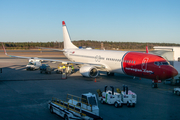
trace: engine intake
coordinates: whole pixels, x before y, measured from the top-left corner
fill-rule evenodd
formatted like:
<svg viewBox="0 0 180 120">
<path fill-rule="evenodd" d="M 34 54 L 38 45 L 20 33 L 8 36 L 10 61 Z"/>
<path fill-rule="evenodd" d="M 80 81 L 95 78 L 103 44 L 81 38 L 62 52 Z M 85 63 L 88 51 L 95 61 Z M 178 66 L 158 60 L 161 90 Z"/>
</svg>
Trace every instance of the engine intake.
<svg viewBox="0 0 180 120">
<path fill-rule="evenodd" d="M 96 67 L 88 65 L 84 66 L 82 66 L 79 71 L 82 75 L 86 77 L 90 77 L 94 78 L 97 77 L 99 72 L 98 71 Z"/>
</svg>

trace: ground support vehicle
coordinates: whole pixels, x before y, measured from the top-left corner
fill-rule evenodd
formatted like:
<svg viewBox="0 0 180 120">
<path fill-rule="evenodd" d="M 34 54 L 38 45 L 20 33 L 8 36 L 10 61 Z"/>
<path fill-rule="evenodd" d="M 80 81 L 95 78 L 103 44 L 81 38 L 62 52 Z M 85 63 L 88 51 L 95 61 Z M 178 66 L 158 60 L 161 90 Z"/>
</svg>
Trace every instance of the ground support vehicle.
<svg viewBox="0 0 180 120">
<path fill-rule="evenodd" d="M 56 71 L 57 74 L 62 74 L 65 69 L 66 74 L 70 73 L 68 74 L 72 73 L 72 64 L 65 63 L 61 63 L 61 65 L 60 63 Z"/>
<path fill-rule="evenodd" d="M 35 70 L 39 69 L 39 68 L 41 65 L 41 63 L 39 62 L 29 62 L 26 66 L 26 70 Z"/>
<path fill-rule="evenodd" d="M 91 93 L 86 93 L 88 94 L 83 94 L 81 98 L 73 95 L 68 94 L 67 97 L 66 101 L 63 101 L 59 99 L 55 98 L 52 99 L 48 104 L 48 108 L 49 108 L 51 113 L 55 113 L 60 116 L 64 118 L 66 120 L 76 119 L 81 120 L 103 120 L 99 115 L 99 109 L 97 103 L 96 95 Z"/>
<path fill-rule="evenodd" d="M 47 64 L 42 64 L 42 66 L 40 66 L 40 73 L 46 72 L 44 73 L 48 74 L 51 74 L 52 68 Z"/>
<path fill-rule="evenodd" d="M 41 60 L 31 59 L 29 59 L 29 62 L 26 66 L 26 70 L 35 70 L 40 68 L 41 64 Z"/>
<path fill-rule="evenodd" d="M 164 81 L 164 84 L 176 85 L 180 85 L 180 76 L 179 79 L 168 79 Z"/>
<path fill-rule="evenodd" d="M 180 96 L 180 88 L 174 88 L 173 91 L 173 93 L 179 96 Z"/>
<path fill-rule="evenodd" d="M 57 70 L 56 71 L 57 74 L 62 74 L 63 70 L 63 66 L 58 66 Z"/>
<path fill-rule="evenodd" d="M 127 86 L 123 86 L 123 91 L 119 91 L 121 90 L 119 88 L 115 89 L 118 91 L 116 92 L 114 92 L 114 88 L 113 86 L 109 86 L 112 88 L 112 92 L 111 90 L 106 90 L 107 88 L 107 86 L 105 86 L 105 91 L 103 92 L 102 93 L 99 89 L 97 90 L 98 94 L 98 100 L 103 104 L 105 103 L 114 105 L 116 108 L 121 107 L 125 104 L 129 107 L 135 107 L 135 106 L 137 99 L 137 95 L 133 92 L 130 90 L 129 91 Z"/>
<path fill-rule="evenodd" d="M 66 69 L 67 74 L 71 74 L 72 72 L 72 64 L 68 64 L 67 68 Z"/>
</svg>

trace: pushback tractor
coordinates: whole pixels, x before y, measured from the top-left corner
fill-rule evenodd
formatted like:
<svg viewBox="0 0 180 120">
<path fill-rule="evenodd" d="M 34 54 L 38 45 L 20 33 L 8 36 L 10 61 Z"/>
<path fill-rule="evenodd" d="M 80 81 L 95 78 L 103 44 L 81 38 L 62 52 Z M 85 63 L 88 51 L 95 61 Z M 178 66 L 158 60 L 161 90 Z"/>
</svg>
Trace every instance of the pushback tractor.
<svg viewBox="0 0 180 120">
<path fill-rule="evenodd" d="M 54 113 L 62 117 L 66 120 L 75 120 L 73 119 L 80 120 L 103 120 L 99 115 L 99 107 L 98 107 L 96 95 L 91 93 L 85 93 L 87 94 L 82 94 L 81 98 L 73 95 L 67 94 L 66 102 L 56 98 L 52 98 L 52 99 L 48 104 L 48 108 L 49 108 L 51 113 Z"/>
<path fill-rule="evenodd" d="M 114 91 L 114 87 L 112 86 L 110 86 L 112 90 L 107 90 L 107 86 L 105 86 L 104 92 L 100 92 L 102 91 L 98 89 L 97 91 L 98 95 L 98 101 L 99 99 L 100 103 L 104 104 L 105 103 L 112 105 L 114 105 L 116 108 L 121 107 L 125 104 L 129 107 L 135 107 L 135 106 L 137 99 L 137 95 L 133 92 L 130 90 L 128 90 L 128 87 L 124 85 L 123 87 L 123 91 L 119 91 L 121 90 L 118 88 L 116 90 L 117 92 Z"/>
</svg>

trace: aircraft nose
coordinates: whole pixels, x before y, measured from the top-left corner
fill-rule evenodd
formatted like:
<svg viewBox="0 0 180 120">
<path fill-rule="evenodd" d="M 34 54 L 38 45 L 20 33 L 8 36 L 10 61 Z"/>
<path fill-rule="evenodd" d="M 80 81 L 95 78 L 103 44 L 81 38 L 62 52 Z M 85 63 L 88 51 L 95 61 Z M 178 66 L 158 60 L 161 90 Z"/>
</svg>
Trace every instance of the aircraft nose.
<svg viewBox="0 0 180 120">
<path fill-rule="evenodd" d="M 178 75 L 178 71 L 174 68 L 173 69 L 171 72 L 172 72 L 172 76 L 174 77 L 174 76 Z"/>
<path fill-rule="evenodd" d="M 168 66 L 167 68 L 167 65 L 164 69 L 164 73 L 163 71 L 164 75 L 164 78 L 162 79 L 166 79 L 171 78 L 177 75 L 178 75 L 178 71 L 172 66 Z"/>
<path fill-rule="evenodd" d="M 167 72 L 167 73 L 169 77 L 173 77 L 177 75 L 178 73 L 178 72 L 174 67 L 170 66 Z"/>
</svg>

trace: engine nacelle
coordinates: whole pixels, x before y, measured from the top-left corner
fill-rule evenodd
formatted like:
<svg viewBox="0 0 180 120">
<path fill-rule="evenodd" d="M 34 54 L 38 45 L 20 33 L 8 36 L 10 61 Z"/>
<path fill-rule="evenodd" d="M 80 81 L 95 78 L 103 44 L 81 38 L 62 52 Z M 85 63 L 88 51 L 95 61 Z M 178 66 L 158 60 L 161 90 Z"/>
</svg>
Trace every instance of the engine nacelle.
<svg viewBox="0 0 180 120">
<path fill-rule="evenodd" d="M 97 77 L 99 72 L 98 71 L 96 67 L 88 65 L 84 66 L 82 66 L 79 71 L 82 75 L 86 77 L 90 77 L 94 78 Z"/>
<path fill-rule="evenodd" d="M 44 61 L 39 59 L 33 58 L 32 58 L 28 60 L 30 61 L 28 62 L 41 62 Z"/>
</svg>

